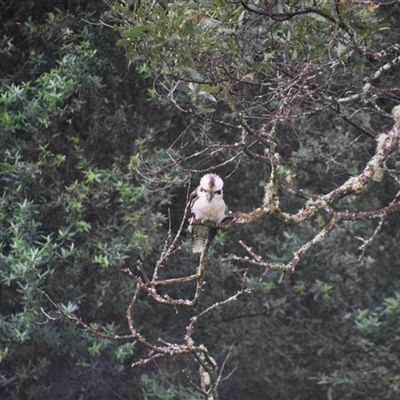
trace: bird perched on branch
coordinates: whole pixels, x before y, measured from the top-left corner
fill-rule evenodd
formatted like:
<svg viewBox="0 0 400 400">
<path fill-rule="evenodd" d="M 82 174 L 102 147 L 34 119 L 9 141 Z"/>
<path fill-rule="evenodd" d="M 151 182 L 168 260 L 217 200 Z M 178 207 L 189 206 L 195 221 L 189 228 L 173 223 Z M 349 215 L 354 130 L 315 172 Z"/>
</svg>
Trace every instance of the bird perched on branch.
<svg viewBox="0 0 400 400">
<path fill-rule="evenodd" d="M 200 185 L 190 194 L 190 205 L 192 214 L 194 219 L 204 221 L 202 222 L 211 221 L 218 224 L 224 219 L 226 207 L 223 197 L 223 181 L 217 174 L 205 174 L 200 181 Z M 192 251 L 195 253 L 199 253 L 203 251 L 207 242 L 212 240 L 218 229 L 200 225 L 193 225 L 189 228 L 192 234 Z"/>
</svg>

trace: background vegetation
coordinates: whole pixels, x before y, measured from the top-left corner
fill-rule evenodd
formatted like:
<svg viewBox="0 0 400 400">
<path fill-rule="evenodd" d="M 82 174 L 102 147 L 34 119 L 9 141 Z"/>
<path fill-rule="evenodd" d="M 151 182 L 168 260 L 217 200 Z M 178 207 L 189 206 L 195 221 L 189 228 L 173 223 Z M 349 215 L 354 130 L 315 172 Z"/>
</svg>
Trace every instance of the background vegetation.
<svg viewBox="0 0 400 400">
<path fill-rule="evenodd" d="M 280 2 L 258 1 L 138 1 L 109 3 L 88 0 L 1 2 L 0 181 L 0 397 L 6 399 L 243 399 L 392 399 L 400 396 L 399 241 L 399 141 L 391 112 L 400 102 L 400 4 L 396 1 L 377 2 L 341 1 Z M 185 206 L 188 190 L 196 186 L 202 174 L 212 169 L 225 179 L 225 200 L 233 213 L 209 249 L 207 261 L 192 254 L 186 231 Z M 178 279 L 203 272 L 187 283 Z"/>
</svg>

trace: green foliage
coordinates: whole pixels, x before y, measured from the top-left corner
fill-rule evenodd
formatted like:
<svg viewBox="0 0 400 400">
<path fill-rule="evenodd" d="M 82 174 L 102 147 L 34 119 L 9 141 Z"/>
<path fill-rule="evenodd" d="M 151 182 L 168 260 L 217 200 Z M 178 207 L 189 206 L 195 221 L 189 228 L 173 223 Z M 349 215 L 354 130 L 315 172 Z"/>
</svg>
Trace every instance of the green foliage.
<svg viewBox="0 0 400 400">
<path fill-rule="evenodd" d="M 2 157 L 1 161 L 0 240 L 1 246 L 0 267 L 0 397 L 9 399 L 74 398 L 85 396 L 89 398 L 133 398 L 131 384 L 122 384 L 131 376 L 130 359 L 135 351 L 134 343 L 118 343 L 100 339 L 84 333 L 58 313 L 43 294 L 47 294 L 58 304 L 65 315 L 77 315 L 109 334 L 126 334 L 125 310 L 133 291 L 132 283 L 121 275 L 120 269 L 131 264 L 139 257 L 146 257 L 157 249 L 163 236 L 159 229 L 166 219 L 157 209 L 170 198 L 167 190 L 159 188 L 159 197 L 152 196 L 153 190 L 145 181 L 139 180 L 135 168 L 135 153 L 153 151 L 150 139 L 139 147 L 136 142 L 147 128 L 146 115 L 138 117 L 138 109 L 132 109 L 136 90 L 147 90 L 147 83 L 128 70 L 122 52 L 115 49 L 116 33 L 83 23 L 80 18 L 91 19 L 89 2 L 71 13 L 57 11 L 22 20 L 19 7 L 8 10 L 15 23 L 3 29 L 9 49 L 3 53 L 6 69 L 1 82 L 0 108 Z M 153 131 L 158 131 L 165 121 L 151 117 Z M 28 12 L 33 5 L 26 4 L 23 10 Z M 158 106 L 150 106 L 155 114 Z"/>
<path fill-rule="evenodd" d="M 160 380 L 145 374 L 141 376 L 143 400 L 172 400 L 178 398 L 182 398 L 190 400 L 200 400 L 202 397 L 191 389 L 187 389 L 181 386 L 173 388 L 168 382 L 160 383 Z"/>
</svg>

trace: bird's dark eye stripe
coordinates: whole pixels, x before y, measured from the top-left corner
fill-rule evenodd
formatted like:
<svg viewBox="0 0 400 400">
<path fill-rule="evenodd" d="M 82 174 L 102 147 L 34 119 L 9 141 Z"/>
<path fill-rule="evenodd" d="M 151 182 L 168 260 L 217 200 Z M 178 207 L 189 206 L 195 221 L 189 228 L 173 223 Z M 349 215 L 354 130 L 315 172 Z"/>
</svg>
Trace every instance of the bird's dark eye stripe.
<svg viewBox="0 0 400 400">
<path fill-rule="evenodd" d="M 219 190 L 214 193 L 219 195 L 220 193 L 221 195 L 221 190 Z"/>
<path fill-rule="evenodd" d="M 202 192 L 206 191 L 201 187 L 200 186 L 200 191 Z"/>
</svg>

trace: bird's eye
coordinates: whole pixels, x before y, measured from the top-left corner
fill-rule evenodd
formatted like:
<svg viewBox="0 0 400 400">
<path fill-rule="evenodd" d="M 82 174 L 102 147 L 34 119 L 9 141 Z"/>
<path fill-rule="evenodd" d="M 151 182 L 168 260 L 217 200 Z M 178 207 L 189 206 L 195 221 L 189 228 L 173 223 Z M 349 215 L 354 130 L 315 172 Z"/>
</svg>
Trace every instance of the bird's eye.
<svg viewBox="0 0 400 400">
<path fill-rule="evenodd" d="M 219 190 L 214 193 L 220 195 L 221 194 L 221 190 Z"/>
<path fill-rule="evenodd" d="M 200 188 L 200 192 L 204 192 L 205 191 L 201 186 Z"/>
</svg>

